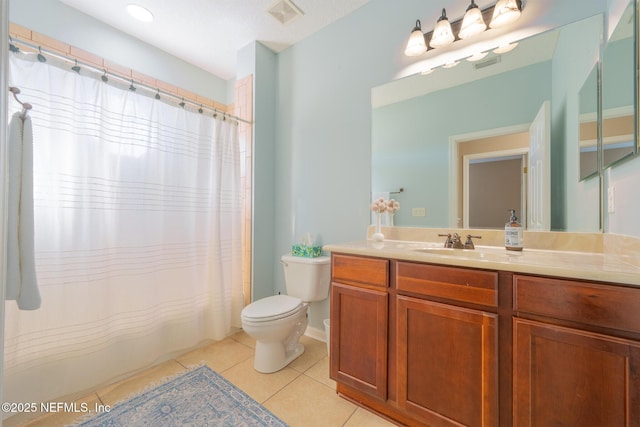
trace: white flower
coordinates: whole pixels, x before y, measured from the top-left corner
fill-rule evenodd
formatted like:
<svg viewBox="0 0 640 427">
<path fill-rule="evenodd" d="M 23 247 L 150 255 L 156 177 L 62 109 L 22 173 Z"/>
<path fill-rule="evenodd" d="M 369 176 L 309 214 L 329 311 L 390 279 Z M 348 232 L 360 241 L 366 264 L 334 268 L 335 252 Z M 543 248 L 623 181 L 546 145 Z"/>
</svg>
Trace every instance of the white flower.
<svg viewBox="0 0 640 427">
<path fill-rule="evenodd" d="M 378 213 L 382 213 L 387 212 L 391 214 L 395 214 L 399 210 L 400 206 L 399 202 L 393 199 L 388 200 L 388 201 L 381 197 L 374 201 L 370 206 L 372 211 Z"/>
<path fill-rule="evenodd" d="M 386 211 L 390 213 L 393 214 L 399 210 L 400 206 L 399 202 L 395 201 L 394 199 L 390 199 L 387 203 Z"/>
<path fill-rule="evenodd" d="M 378 213 L 382 213 L 386 211 L 387 207 L 387 203 L 385 199 L 384 198 L 380 198 L 376 200 L 371 204 L 371 210 L 374 212 Z"/>
</svg>

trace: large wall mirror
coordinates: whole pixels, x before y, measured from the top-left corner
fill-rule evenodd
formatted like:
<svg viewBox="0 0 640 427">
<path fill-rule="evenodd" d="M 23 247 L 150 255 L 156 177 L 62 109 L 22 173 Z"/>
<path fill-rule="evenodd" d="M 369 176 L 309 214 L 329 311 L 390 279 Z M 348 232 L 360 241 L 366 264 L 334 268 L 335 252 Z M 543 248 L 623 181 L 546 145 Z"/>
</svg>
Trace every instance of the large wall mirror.
<svg viewBox="0 0 640 427">
<path fill-rule="evenodd" d="M 600 229 L 599 179 L 580 180 L 579 140 L 580 90 L 599 60 L 604 16 L 598 15 L 520 41 L 515 50 L 500 54 L 492 52 L 478 62 L 461 61 L 454 69 L 439 68 L 431 74 L 407 77 L 373 89 L 372 94 L 372 192 L 389 194 L 401 202 L 401 209 L 395 216 L 395 226 L 497 228 L 505 227 L 507 209 L 516 209 L 528 228 L 576 231 L 596 231 Z M 545 224 L 533 226 L 532 203 L 548 216 Z M 547 144 L 545 152 L 532 151 L 532 147 Z M 537 165 L 535 172 L 525 165 Z M 403 193 L 393 194 L 401 188 Z"/>
<path fill-rule="evenodd" d="M 581 88 L 579 94 L 579 110 L 580 114 L 579 121 L 579 162 L 580 180 L 591 178 L 598 174 L 598 140 L 599 136 L 598 132 L 599 92 L 599 80 L 600 70 L 597 63 L 592 68 Z"/>
<path fill-rule="evenodd" d="M 631 1 L 628 5 L 606 43 L 602 55 L 602 77 L 601 81 L 602 111 L 601 115 L 602 135 L 602 159 L 604 168 L 611 166 L 620 161 L 635 154 L 637 145 L 635 125 L 636 113 L 635 80 L 635 56 L 635 1 Z"/>
</svg>

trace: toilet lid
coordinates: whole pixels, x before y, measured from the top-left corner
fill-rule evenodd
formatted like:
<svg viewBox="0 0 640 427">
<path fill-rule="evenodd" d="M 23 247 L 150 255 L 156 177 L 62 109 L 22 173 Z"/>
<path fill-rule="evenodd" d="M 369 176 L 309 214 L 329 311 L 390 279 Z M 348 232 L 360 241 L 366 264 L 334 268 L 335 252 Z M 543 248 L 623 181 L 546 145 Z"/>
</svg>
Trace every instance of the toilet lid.
<svg viewBox="0 0 640 427">
<path fill-rule="evenodd" d="M 290 316 L 300 310 L 303 304 L 301 300 L 298 298 L 286 295 L 274 295 L 276 296 L 267 297 L 254 302 L 244 308 L 241 314 L 243 318 L 253 321 L 265 321 L 274 320 Z"/>
</svg>

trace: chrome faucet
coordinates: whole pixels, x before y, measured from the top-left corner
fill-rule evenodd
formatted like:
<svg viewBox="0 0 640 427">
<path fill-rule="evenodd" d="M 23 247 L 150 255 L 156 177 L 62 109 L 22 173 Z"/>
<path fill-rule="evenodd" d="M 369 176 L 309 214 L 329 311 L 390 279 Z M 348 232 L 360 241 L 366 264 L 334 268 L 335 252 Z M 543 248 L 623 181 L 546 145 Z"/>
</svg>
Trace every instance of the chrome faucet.
<svg viewBox="0 0 640 427">
<path fill-rule="evenodd" d="M 446 248 L 463 249 L 464 245 L 462 244 L 460 235 L 457 233 L 449 234 L 451 233 L 447 234 L 439 234 L 439 236 L 443 237 L 447 237 L 446 242 L 445 240 L 444 247 Z"/>
<path fill-rule="evenodd" d="M 468 236 L 467 234 L 467 239 L 464 245 L 464 249 L 475 249 L 474 242 L 473 244 L 472 238 L 476 239 L 480 239 L 483 237 L 479 236 L 473 236 L 469 234 Z"/>
<path fill-rule="evenodd" d="M 447 248 L 452 248 L 453 246 L 452 236 L 449 232 L 449 234 L 438 234 L 438 236 L 443 237 L 447 237 L 446 241 L 445 239 L 444 247 Z"/>
<path fill-rule="evenodd" d="M 479 239 L 482 237 L 478 236 L 466 235 L 467 239 L 465 243 L 462 243 L 461 236 L 457 233 L 439 234 L 438 236 L 447 238 L 445 241 L 444 246 L 445 248 L 462 249 L 475 249 L 474 242 L 473 244 L 472 238 Z"/>
</svg>

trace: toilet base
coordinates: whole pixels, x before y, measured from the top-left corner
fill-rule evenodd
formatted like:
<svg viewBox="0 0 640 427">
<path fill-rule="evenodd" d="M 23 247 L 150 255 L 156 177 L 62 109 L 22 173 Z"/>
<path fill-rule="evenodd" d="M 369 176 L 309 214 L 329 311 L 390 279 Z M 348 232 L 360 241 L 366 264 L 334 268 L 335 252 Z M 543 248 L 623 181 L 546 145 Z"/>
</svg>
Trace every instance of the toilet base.
<svg viewBox="0 0 640 427">
<path fill-rule="evenodd" d="M 282 342 L 264 342 L 256 341 L 256 355 L 254 358 L 254 369 L 259 372 L 264 373 L 272 373 L 281 370 L 294 360 L 304 353 L 305 349 L 303 343 L 298 343 L 294 348 L 287 352 Z"/>
<path fill-rule="evenodd" d="M 308 323 L 307 312 L 308 304 L 304 303 L 300 311 L 292 316 L 274 320 L 275 321 L 253 323 L 243 318 L 243 326 L 248 335 L 256 339 L 256 345 L 254 359 L 254 368 L 260 373 L 272 373 L 280 370 L 304 353 L 304 345 L 299 342 L 307 327 Z"/>
</svg>

